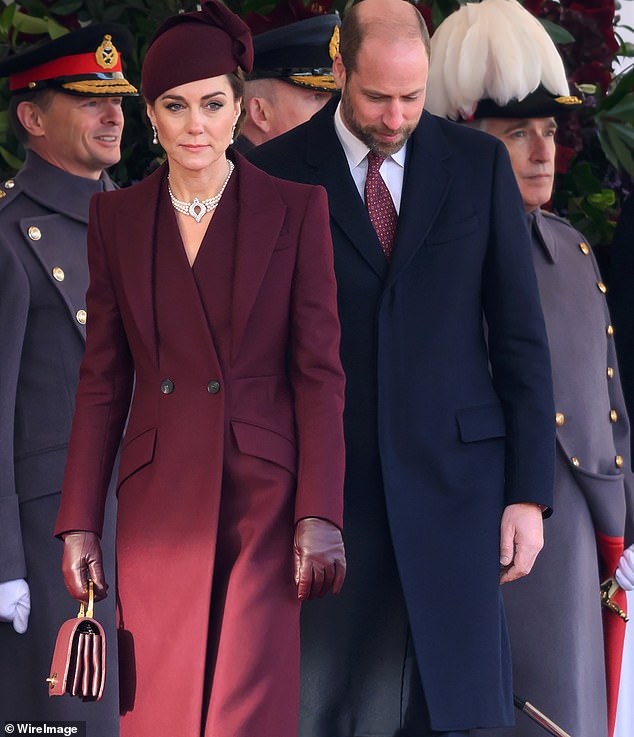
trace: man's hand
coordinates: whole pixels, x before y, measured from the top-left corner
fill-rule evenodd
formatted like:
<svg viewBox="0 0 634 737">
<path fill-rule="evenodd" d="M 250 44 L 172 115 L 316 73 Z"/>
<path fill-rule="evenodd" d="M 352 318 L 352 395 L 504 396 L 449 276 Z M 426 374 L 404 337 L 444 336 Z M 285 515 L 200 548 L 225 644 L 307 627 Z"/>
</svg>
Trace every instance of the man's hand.
<svg viewBox="0 0 634 737">
<path fill-rule="evenodd" d="M 527 503 L 518 503 L 507 506 L 502 514 L 500 544 L 500 558 L 501 572 L 500 583 L 506 583 L 520 578 L 528 574 L 531 570 L 539 552 L 543 546 L 543 525 L 541 508 L 537 504 Z"/>
<path fill-rule="evenodd" d="M 298 598 L 302 600 L 321 597 L 331 590 L 335 594 L 340 592 L 345 577 L 346 565 L 344 546 L 340 530 L 334 524 L 319 518 L 303 518 L 296 523 L 294 542 L 295 582 L 298 588 Z"/>
<path fill-rule="evenodd" d="M 62 563 L 62 571 L 66 587 L 72 597 L 77 600 L 87 602 L 88 598 L 88 577 L 93 581 L 95 600 L 106 598 L 108 588 L 103 571 L 102 556 L 99 538 L 96 533 L 87 531 L 74 531 L 64 534 L 64 547 Z"/>
<path fill-rule="evenodd" d="M 624 552 L 621 557 L 615 573 L 615 578 L 620 587 L 626 591 L 634 590 L 634 545 L 630 545 Z"/>
<path fill-rule="evenodd" d="M 19 634 L 23 634 L 27 630 L 30 611 L 30 591 L 27 582 L 23 579 L 17 579 L 0 583 L 0 621 L 11 622 L 15 631 Z"/>
</svg>

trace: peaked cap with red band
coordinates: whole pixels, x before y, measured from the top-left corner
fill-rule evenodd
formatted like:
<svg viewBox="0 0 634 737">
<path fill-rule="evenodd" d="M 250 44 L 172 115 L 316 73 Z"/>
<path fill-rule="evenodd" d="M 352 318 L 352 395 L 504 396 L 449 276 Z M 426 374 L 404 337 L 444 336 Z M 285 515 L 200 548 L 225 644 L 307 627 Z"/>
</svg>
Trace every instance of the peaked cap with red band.
<svg viewBox="0 0 634 737">
<path fill-rule="evenodd" d="M 216 0 L 204 0 L 201 11 L 180 14 L 169 18 L 158 30 L 145 56 L 142 73 L 142 92 L 146 100 L 151 103 L 167 90 L 194 81 L 215 77 L 234 72 L 238 67 L 247 73 L 251 71 L 253 64 L 253 46 L 249 27 L 224 5 Z"/>
<path fill-rule="evenodd" d="M 132 47 L 132 37 L 126 28 L 117 24 L 105 23 L 90 25 L 38 46 L 30 47 L 27 51 L 7 57 L 0 62 L 0 77 L 9 77 L 9 86 L 12 94 L 49 88 L 54 88 L 67 93 L 84 96 L 128 96 L 137 94 L 137 90 L 124 77 L 122 63 L 122 53 L 128 53 Z"/>
</svg>

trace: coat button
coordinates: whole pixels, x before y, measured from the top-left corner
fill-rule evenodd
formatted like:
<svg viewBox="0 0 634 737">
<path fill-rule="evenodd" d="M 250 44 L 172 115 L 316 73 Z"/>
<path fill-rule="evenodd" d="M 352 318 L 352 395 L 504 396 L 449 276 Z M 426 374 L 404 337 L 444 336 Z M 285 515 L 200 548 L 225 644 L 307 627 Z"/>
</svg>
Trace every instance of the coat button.
<svg viewBox="0 0 634 737">
<path fill-rule="evenodd" d="M 219 382 L 215 380 L 211 380 L 208 382 L 207 389 L 208 393 L 212 394 L 216 394 L 219 393 L 221 387 Z"/>
<path fill-rule="evenodd" d="M 4 190 L 0 190 L 0 199 L 6 196 L 6 192 Z"/>
<path fill-rule="evenodd" d="M 54 267 L 52 270 L 52 274 L 55 280 L 59 282 L 63 281 L 65 277 L 65 273 L 61 267 Z"/>
<path fill-rule="evenodd" d="M 575 467 L 579 467 L 580 466 L 580 462 L 578 458 L 576 456 L 572 456 L 570 460 Z"/>
<path fill-rule="evenodd" d="M 614 334 L 614 329 L 612 325 L 611 324 L 607 326 L 606 331 L 607 335 L 609 336 L 613 336 Z"/>
<path fill-rule="evenodd" d="M 39 241 L 41 239 L 42 235 L 40 229 L 36 226 L 31 226 L 28 230 L 28 236 L 31 240 L 35 241 Z"/>
<path fill-rule="evenodd" d="M 556 426 L 560 427 L 564 425 L 566 420 L 565 421 L 565 417 L 564 413 L 558 412 L 556 412 L 555 421 L 556 419 Z"/>
<path fill-rule="evenodd" d="M 160 388 L 162 393 L 168 395 L 166 394 L 171 394 L 174 390 L 174 385 L 173 381 L 168 378 L 162 381 Z"/>
<path fill-rule="evenodd" d="M 614 375 L 614 371 L 613 367 L 607 367 L 607 375 L 608 379 L 612 379 Z"/>
<path fill-rule="evenodd" d="M 618 418 L 618 413 L 615 409 L 611 409 L 609 414 L 610 420 L 610 422 L 615 423 L 617 422 Z"/>
<path fill-rule="evenodd" d="M 87 320 L 87 314 L 86 310 L 82 309 L 81 309 L 76 312 L 76 318 L 77 322 L 83 325 L 85 325 Z"/>
<path fill-rule="evenodd" d="M 11 189 L 15 186 L 15 182 L 13 179 L 9 179 L 4 183 L 4 187 L 7 189 Z"/>
<path fill-rule="evenodd" d="M 598 281 L 597 284 L 598 289 L 604 294 L 608 293 L 607 292 L 607 288 L 605 284 L 601 281 Z"/>
<path fill-rule="evenodd" d="M 584 255 L 589 255 L 590 251 L 589 246 L 583 241 L 579 243 L 579 247 L 581 251 Z"/>
<path fill-rule="evenodd" d="M 615 464 L 617 468 L 621 468 L 623 465 L 623 458 L 621 455 L 617 455 L 615 458 Z"/>
</svg>

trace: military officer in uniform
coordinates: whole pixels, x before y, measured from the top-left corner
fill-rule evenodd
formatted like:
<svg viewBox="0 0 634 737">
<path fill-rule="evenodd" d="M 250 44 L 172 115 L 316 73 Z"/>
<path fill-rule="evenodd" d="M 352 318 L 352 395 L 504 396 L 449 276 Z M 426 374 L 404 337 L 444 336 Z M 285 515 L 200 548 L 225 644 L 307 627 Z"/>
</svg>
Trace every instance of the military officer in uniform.
<svg viewBox="0 0 634 737">
<path fill-rule="evenodd" d="M 67 697 L 50 699 L 46 683 L 57 630 L 64 620 L 77 615 L 77 607 L 67 594 L 59 568 L 61 545 L 52 535 L 59 499 L 86 324 L 85 294 L 88 283 L 86 244 L 89 199 L 94 193 L 115 188 L 104 169 L 118 162 L 123 125 L 122 98 L 137 91 L 123 76 L 121 54 L 132 41 L 125 29 L 111 24 L 92 25 L 0 62 L 0 75 L 8 77 L 11 96 L 9 113 L 13 129 L 27 152 L 25 164 L 15 177 L 0 184 L 0 330 L 4 338 L 0 359 L 2 390 L 0 397 L 0 554 L 0 720 L 86 721 L 89 737 L 112 737 L 118 734 L 118 705 L 113 597 L 96 608 L 96 616 L 106 625 L 109 655 L 106 694 L 99 704 L 89 704 Z M 106 565 L 113 567 L 113 498 L 104 542 Z"/>
<path fill-rule="evenodd" d="M 254 67 L 245 85 L 245 105 L 246 117 L 235 147 L 242 153 L 275 137 L 306 121 L 329 101 L 335 88 L 332 72 L 332 60 L 338 48 L 340 18 L 336 13 L 312 17 L 256 35 L 254 39 Z"/>
<path fill-rule="evenodd" d="M 532 240 L 532 251 L 551 352 L 554 389 L 557 446 L 553 518 L 545 525 L 545 544 L 530 576 L 503 588 L 510 631 L 516 692 L 538 706 L 574 737 L 610 737 L 614 730 L 625 622 L 613 610 L 601 606 L 600 583 L 614 575 L 622 587 L 632 588 L 629 560 L 634 540 L 634 487 L 630 465 L 629 428 L 619 377 L 612 326 L 605 295 L 607 291 L 591 249 L 583 235 L 564 220 L 540 208 L 551 199 L 555 166 L 556 115 L 578 108 L 582 101 L 570 94 L 562 59 L 541 24 L 515 0 L 483 0 L 481 4 L 465 6 L 441 23 L 433 39 L 427 106 L 432 113 L 466 121 L 505 142 L 523 199 Z M 516 728 L 492 732 L 490 737 L 538 737 L 544 731 L 524 717 L 518 717 Z M 459 76 L 454 54 L 466 68 L 479 69 L 479 74 Z M 622 589 L 615 597 L 618 604 L 626 606 Z M 488 60 L 478 68 L 477 59 Z"/>
</svg>

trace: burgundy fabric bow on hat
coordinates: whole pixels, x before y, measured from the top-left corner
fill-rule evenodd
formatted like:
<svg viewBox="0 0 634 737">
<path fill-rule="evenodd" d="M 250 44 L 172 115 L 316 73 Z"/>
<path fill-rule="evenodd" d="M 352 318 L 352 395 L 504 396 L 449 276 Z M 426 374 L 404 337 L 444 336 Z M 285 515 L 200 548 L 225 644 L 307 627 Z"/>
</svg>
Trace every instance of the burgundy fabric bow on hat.
<svg viewBox="0 0 634 737">
<path fill-rule="evenodd" d="M 142 92 L 147 101 L 152 102 L 168 89 L 197 80 L 215 77 L 234 72 L 238 67 L 248 73 L 253 67 L 253 47 L 249 28 L 239 17 L 217 0 L 204 0 L 201 11 L 179 14 L 171 17 L 160 27 L 151 44 L 144 59 L 142 73 Z"/>
</svg>

